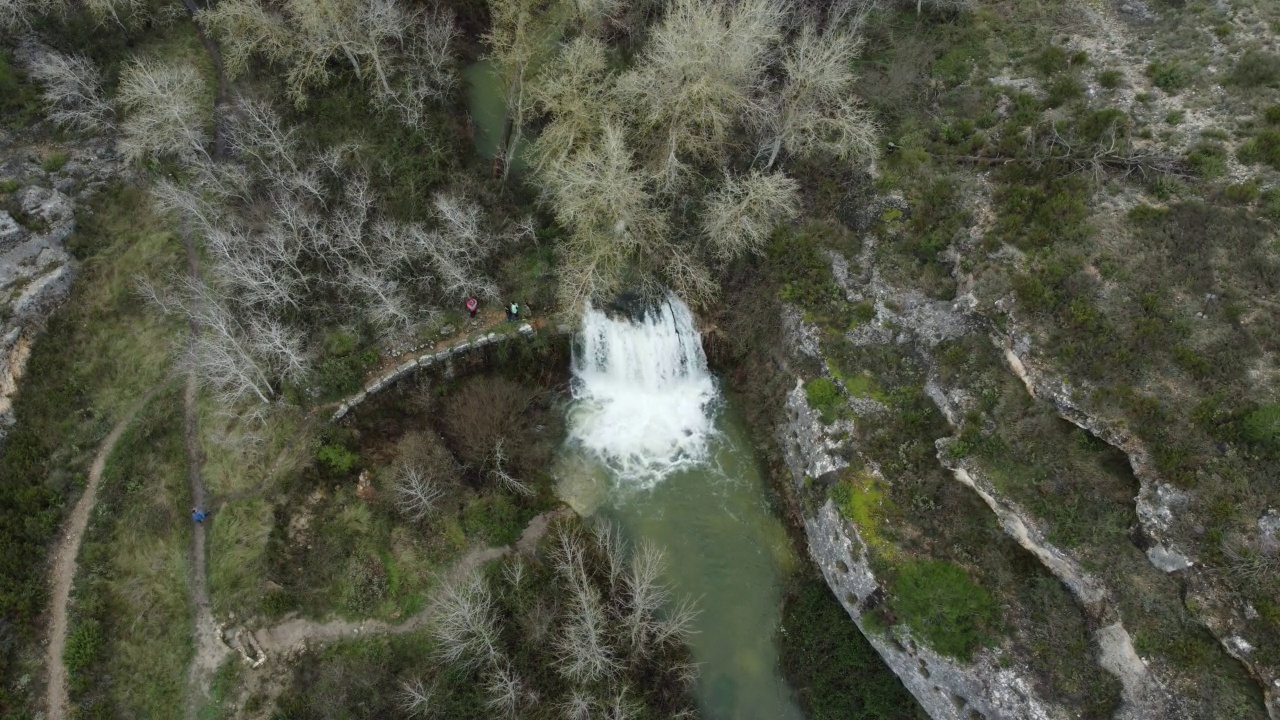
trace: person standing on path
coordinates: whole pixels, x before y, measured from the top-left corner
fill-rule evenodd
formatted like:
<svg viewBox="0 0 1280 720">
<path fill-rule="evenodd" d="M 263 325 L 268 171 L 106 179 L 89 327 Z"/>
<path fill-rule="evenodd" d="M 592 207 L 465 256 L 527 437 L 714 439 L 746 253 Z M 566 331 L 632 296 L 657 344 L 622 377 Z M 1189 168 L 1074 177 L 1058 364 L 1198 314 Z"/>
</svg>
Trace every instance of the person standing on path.
<svg viewBox="0 0 1280 720">
<path fill-rule="evenodd" d="M 515 302 L 512 302 L 507 309 L 507 318 L 509 322 L 514 322 L 518 320 L 519 312 L 519 304 Z"/>
<path fill-rule="evenodd" d="M 203 519 L 207 518 L 207 512 L 201 509 L 197 506 L 192 508 L 192 517 L 195 523 L 202 524 Z"/>
<path fill-rule="evenodd" d="M 477 317 L 478 301 L 475 297 L 471 297 L 466 300 L 465 305 L 471 319 L 473 320 Z"/>
</svg>

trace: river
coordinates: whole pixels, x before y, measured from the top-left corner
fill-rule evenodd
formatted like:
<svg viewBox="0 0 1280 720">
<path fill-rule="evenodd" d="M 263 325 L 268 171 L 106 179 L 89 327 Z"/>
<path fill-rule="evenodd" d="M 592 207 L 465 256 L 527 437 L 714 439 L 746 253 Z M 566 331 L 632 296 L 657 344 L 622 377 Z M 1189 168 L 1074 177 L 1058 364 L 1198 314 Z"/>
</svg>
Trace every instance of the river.
<svg viewBox="0 0 1280 720">
<path fill-rule="evenodd" d="M 704 717 L 719 720 L 798 720 L 802 715 L 779 669 L 775 639 L 785 579 L 796 563 L 784 527 L 768 501 L 766 484 L 741 420 L 708 371 L 691 315 L 673 296 L 642 322 L 611 319 L 601 312 L 588 310 L 575 356 L 575 399 L 569 410 L 570 439 L 562 451 L 557 466 L 559 495 L 579 513 L 615 523 L 631 541 L 650 540 L 666 550 L 667 578 L 675 593 L 694 597 L 700 610 L 690 644 L 702 672 L 696 691 Z"/>
</svg>

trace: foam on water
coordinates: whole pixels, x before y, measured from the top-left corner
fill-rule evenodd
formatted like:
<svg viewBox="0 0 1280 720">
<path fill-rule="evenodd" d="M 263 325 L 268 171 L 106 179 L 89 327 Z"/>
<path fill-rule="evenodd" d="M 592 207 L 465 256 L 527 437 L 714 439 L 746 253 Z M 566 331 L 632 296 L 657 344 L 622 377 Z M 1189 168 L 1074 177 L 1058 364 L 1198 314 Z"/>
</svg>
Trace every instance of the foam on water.
<svg viewBox="0 0 1280 720">
<path fill-rule="evenodd" d="M 674 471 L 705 462 L 709 456 L 708 442 L 714 431 L 713 416 L 718 393 L 688 307 L 674 295 L 670 295 L 638 321 L 612 318 L 589 305 L 586 309 L 573 363 L 575 404 L 569 419 L 570 439 L 609 467 L 621 485 L 649 487 Z"/>
</svg>

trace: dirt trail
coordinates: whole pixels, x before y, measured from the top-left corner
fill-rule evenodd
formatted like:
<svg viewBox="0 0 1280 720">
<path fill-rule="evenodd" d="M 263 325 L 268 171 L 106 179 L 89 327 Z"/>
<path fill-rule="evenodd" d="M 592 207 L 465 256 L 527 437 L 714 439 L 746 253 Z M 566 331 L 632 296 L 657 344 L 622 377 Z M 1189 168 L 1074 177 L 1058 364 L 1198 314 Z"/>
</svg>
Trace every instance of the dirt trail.
<svg viewBox="0 0 1280 720">
<path fill-rule="evenodd" d="M 255 631 L 253 635 L 258 645 L 267 656 L 282 656 L 301 650 L 309 643 L 324 643 L 362 635 L 411 632 L 426 626 L 430 609 L 425 609 L 399 623 L 391 624 L 375 620 L 352 621 L 336 620 L 321 622 L 303 619 L 291 619 L 274 626 Z M 448 578 L 456 579 L 490 562 L 515 552 L 532 553 L 552 522 L 572 512 L 562 508 L 540 514 L 531 519 L 518 540 L 512 545 L 497 547 L 477 547 L 465 553 L 448 571 Z"/>
<path fill-rule="evenodd" d="M 54 550 L 54 563 L 50 604 L 49 640 L 46 652 L 47 681 L 45 702 L 49 720 L 63 720 L 68 717 L 69 705 L 66 671 L 63 660 L 67 631 L 69 597 L 77 567 L 77 556 L 90 514 L 96 501 L 96 492 L 107 461 L 115 445 L 136 415 L 159 390 L 158 385 L 136 402 L 117 423 L 102 442 L 91 465 L 84 491 L 68 518 L 64 535 Z"/>
<path fill-rule="evenodd" d="M 212 613 L 208 589 L 206 539 L 207 526 L 212 522 L 212 517 L 207 517 L 204 522 L 194 524 L 192 540 L 189 591 L 195 617 L 195 652 L 189 672 L 188 681 L 191 690 L 187 696 L 186 712 L 187 718 L 195 718 L 202 703 L 208 697 L 214 674 L 231 651 L 220 638 L 218 626 Z M 194 371 L 187 374 L 184 395 L 183 435 L 188 479 L 193 506 L 207 511 L 208 506 L 201 473 L 202 455 L 199 444 L 198 409 L 198 382 Z M 182 235 L 187 257 L 188 271 L 193 278 L 199 278 L 199 256 L 188 226 L 184 221 Z M 193 319 L 190 323 L 190 341 L 194 342 L 199 335 L 200 327 Z"/>
<path fill-rule="evenodd" d="M 376 620 L 353 621 L 345 620 L 317 621 L 293 617 L 273 626 L 252 631 L 244 628 L 229 628 L 225 636 L 244 654 L 250 666 L 261 671 L 249 674 L 240 688 L 240 697 L 236 706 L 237 716 L 265 720 L 271 717 L 277 699 L 287 688 L 292 678 L 292 668 L 286 661 L 310 646 L 366 636 L 407 633 L 427 627 L 430 611 L 424 610 L 395 625 Z M 489 562 L 514 552 L 531 553 L 553 521 L 573 513 L 567 507 L 540 514 L 531 520 L 516 543 L 508 546 L 474 548 L 463 555 L 448 571 L 448 577 L 457 578 Z M 247 700 L 253 697 L 257 712 L 245 712 Z M 270 662 L 272 658 L 286 662 Z"/>
</svg>

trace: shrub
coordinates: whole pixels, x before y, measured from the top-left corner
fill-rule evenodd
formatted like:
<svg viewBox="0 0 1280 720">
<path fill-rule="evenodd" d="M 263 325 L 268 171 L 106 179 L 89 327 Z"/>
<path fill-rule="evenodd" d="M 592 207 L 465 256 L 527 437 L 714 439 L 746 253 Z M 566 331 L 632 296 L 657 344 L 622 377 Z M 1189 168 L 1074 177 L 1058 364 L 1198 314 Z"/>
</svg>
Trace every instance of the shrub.
<svg viewBox="0 0 1280 720">
<path fill-rule="evenodd" d="M 1120 135 L 1126 133 L 1131 123 L 1129 115 L 1121 109 L 1113 107 L 1109 107 L 1091 112 L 1083 117 L 1078 124 L 1077 132 L 1080 138 L 1092 143 L 1098 143 L 1111 134 Z"/>
<path fill-rule="evenodd" d="M 1145 72 L 1155 86 L 1171 94 L 1175 94 L 1186 86 L 1189 81 L 1188 73 L 1180 66 L 1175 63 L 1166 64 L 1157 62 L 1148 65 Z"/>
<path fill-rule="evenodd" d="M 1053 80 L 1048 84 L 1045 108 L 1056 108 L 1069 101 L 1083 96 L 1085 88 L 1081 81 L 1072 75 L 1061 75 Z"/>
<path fill-rule="evenodd" d="M 1050 45 L 1041 52 L 1032 62 L 1033 68 L 1043 75 L 1048 76 L 1064 71 L 1070 66 L 1070 59 L 1065 49 L 1055 45 Z"/>
<path fill-rule="evenodd" d="M 1167 215 L 1168 210 L 1143 204 L 1139 204 L 1132 208 L 1128 213 L 1128 218 L 1135 223 L 1145 223 L 1159 220 Z"/>
<path fill-rule="evenodd" d="M 1191 148 L 1185 159 L 1191 170 L 1197 175 L 1206 179 L 1213 179 L 1226 173 L 1227 150 L 1219 143 L 1202 141 Z"/>
<path fill-rule="evenodd" d="M 830 496 L 844 516 L 853 522 L 866 543 L 878 552 L 889 556 L 893 555 L 893 547 L 879 534 L 883 523 L 881 519 L 886 511 L 891 508 L 890 502 L 885 496 L 885 487 L 869 474 L 859 474 L 843 479 L 831 487 Z"/>
<path fill-rule="evenodd" d="M 1240 161 L 1247 164 L 1266 164 L 1280 171 L 1280 130 L 1269 130 L 1263 131 L 1258 135 L 1242 144 L 1238 151 L 1237 156 Z"/>
<path fill-rule="evenodd" d="M 78 624 L 67 639 L 64 656 L 64 662 L 68 670 L 73 674 L 90 666 L 99 660 L 99 655 L 105 643 L 105 635 L 99 623 L 95 620 L 90 619 Z"/>
<path fill-rule="evenodd" d="M 1181 110 L 1176 110 L 1169 113 L 1165 116 L 1164 121 L 1166 124 L 1175 126 L 1181 124 L 1185 118 L 1185 112 Z"/>
<path fill-rule="evenodd" d="M 1083 178 L 1070 172 L 1057 163 L 1049 162 L 1037 169 L 1017 163 L 1008 164 L 998 175 L 1001 182 L 994 195 L 999 213 L 991 239 L 1010 243 L 1023 250 L 1048 247 L 1056 243 L 1074 244 L 1087 236 L 1086 220 L 1088 216 L 1087 200 L 1089 185 Z"/>
<path fill-rule="evenodd" d="M 327 473 L 334 476 L 341 476 L 349 473 L 359 461 L 359 456 L 339 444 L 333 443 L 326 443 L 319 446 L 316 452 L 316 459 Z"/>
<path fill-rule="evenodd" d="M 1254 50 L 1250 50 L 1242 55 L 1232 70 L 1228 78 L 1230 83 L 1244 87 L 1275 86 L 1280 85 L 1280 55 Z"/>
<path fill-rule="evenodd" d="M 779 227 L 767 252 L 769 266 L 775 282 L 780 288 L 780 299 L 796 303 L 808 310 L 825 309 L 844 300 L 844 293 L 832 277 L 830 261 L 823 249 L 824 229 L 817 225 L 808 225 L 802 228 Z"/>
<path fill-rule="evenodd" d="M 905 690 L 897 676 L 884 665 L 879 656 L 823 582 L 816 578 L 809 578 L 787 596 L 783 606 L 778 638 L 781 655 L 781 666 L 807 717 L 816 720 L 907 720 L 920 716 L 914 698 Z"/>
<path fill-rule="evenodd" d="M 527 519 L 508 494 L 487 494 L 471 500 L 463 510 L 462 523 L 467 535 L 478 539 L 490 545 L 497 546 L 512 544 L 519 538 Z"/>
<path fill-rule="evenodd" d="M 536 442 L 531 412 L 535 410 L 538 393 L 534 390 L 502 376 L 470 379 L 446 398 L 442 415 L 442 427 L 445 436 L 461 462 L 475 469 L 488 467 L 493 461 L 495 449 L 500 441 L 505 455 L 516 466 L 507 468 L 515 472 L 536 467 L 542 462 L 542 445 Z"/>
<path fill-rule="evenodd" d="M 357 351 L 358 339 L 354 334 L 339 331 L 333 334 L 326 342 L 326 356 L 315 368 L 315 383 L 319 391 L 320 399 L 327 400 L 341 397 L 356 391 L 361 387 L 369 370 L 375 365 L 378 359 L 377 349 L 372 347 Z"/>
<path fill-rule="evenodd" d="M 876 315 L 874 302 L 864 301 L 854 305 L 851 310 L 852 318 L 851 324 L 856 326 L 871 321 Z"/>
<path fill-rule="evenodd" d="M 1280 125 L 1280 105 L 1273 105 L 1268 107 L 1264 110 L 1262 115 L 1265 122 L 1272 125 Z"/>
<path fill-rule="evenodd" d="M 939 653 L 967 661 L 985 641 L 998 618 L 997 606 L 987 591 L 971 580 L 963 568 L 953 563 L 939 560 L 909 561 L 900 567 L 891 585 L 891 606 L 895 612 L 897 620 L 908 625 L 915 635 Z"/>
<path fill-rule="evenodd" d="M 63 168 L 69 160 L 68 154 L 63 152 L 55 152 L 44 158 L 41 165 L 42 169 L 46 172 L 55 172 Z"/>
<path fill-rule="evenodd" d="M 1224 190 L 1224 196 L 1228 201 L 1239 204 L 1247 204 L 1258 200 L 1261 195 L 1260 185 L 1257 179 L 1251 179 L 1243 183 L 1229 185 Z"/>
<path fill-rule="evenodd" d="M 837 418 L 839 409 L 843 402 L 843 398 L 838 388 L 832 381 L 825 378 L 815 378 L 805 384 L 805 391 L 808 404 L 820 413 L 824 422 L 831 423 Z"/>
<path fill-rule="evenodd" d="M 1264 215 L 1273 219 L 1280 220 L 1280 187 L 1273 187 L 1261 194 L 1261 210 Z"/>
<path fill-rule="evenodd" d="M 1097 80 L 1100 86 L 1105 89 L 1114 89 L 1118 88 L 1123 77 L 1120 71 L 1113 69 L 1109 69 L 1101 71 L 1097 75 Z"/>
<path fill-rule="evenodd" d="M 1273 403 L 1262 406 L 1246 415 L 1242 424 L 1242 429 L 1244 437 L 1251 442 L 1273 449 L 1280 449 L 1280 404 Z"/>
</svg>

